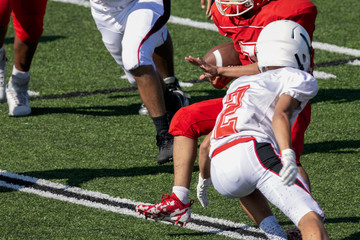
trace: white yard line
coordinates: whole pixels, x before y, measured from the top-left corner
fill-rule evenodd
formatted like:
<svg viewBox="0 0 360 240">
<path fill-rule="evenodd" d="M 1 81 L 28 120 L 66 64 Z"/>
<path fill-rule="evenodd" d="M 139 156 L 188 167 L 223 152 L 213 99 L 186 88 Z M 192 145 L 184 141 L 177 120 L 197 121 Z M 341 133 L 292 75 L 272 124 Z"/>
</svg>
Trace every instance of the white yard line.
<svg viewBox="0 0 360 240">
<path fill-rule="evenodd" d="M 40 179 L 11 172 L 0 169 L 0 186 L 3 187 L 48 198 L 54 199 L 71 203 L 104 210 L 112 212 L 144 219 L 144 216 L 139 216 L 135 209 L 136 205 L 144 203 L 122 198 L 118 198 L 98 192 L 90 191 L 79 188 L 52 182 L 44 179 Z M 259 229 L 241 223 L 237 223 L 226 220 L 208 217 L 196 214 L 192 214 L 192 218 L 193 222 L 188 223 L 184 228 L 207 233 L 222 235 L 236 239 L 243 239 L 247 240 L 264 239 L 263 235 Z M 161 223 L 170 224 L 169 222 L 163 222 Z M 221 228 L 215 226 L 222 226 Z"/>
</svg>

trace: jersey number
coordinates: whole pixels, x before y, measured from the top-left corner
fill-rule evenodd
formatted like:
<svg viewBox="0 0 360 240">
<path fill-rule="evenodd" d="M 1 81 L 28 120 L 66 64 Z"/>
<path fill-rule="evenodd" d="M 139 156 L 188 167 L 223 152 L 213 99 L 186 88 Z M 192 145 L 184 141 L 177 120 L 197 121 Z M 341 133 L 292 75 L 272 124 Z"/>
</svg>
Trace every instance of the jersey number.
<svg viewBox="0 0 360 240">
<path fill-rule="evenodd" d="M 236 130 L 237 116 L 232 116 L 236 111 L 238 109 L 242 106 L 242 97 L 243 99 L 245 93 L 250 87 L 250 85 L 245 85 L 247 86 L 243 86 L 239 87 L 233 92 L 226 96 L 226 99 L 224 105 L 225 109 L 219 114 L 217 123 L 214 130 L 214 135 L 215 139 L 221 138 L 227 135 L 228 135 L 239 132 Z"/>
</svg>

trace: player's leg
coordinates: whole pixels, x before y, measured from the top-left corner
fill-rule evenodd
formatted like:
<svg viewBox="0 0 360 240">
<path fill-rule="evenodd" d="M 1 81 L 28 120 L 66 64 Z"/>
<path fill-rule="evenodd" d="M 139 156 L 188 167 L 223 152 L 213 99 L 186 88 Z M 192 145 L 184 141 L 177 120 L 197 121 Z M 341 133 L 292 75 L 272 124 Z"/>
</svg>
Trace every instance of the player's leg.
<svg viewBox="0 0 360 240">
<path fill-rule="evenodd" d="M 8 84 L 7 90 L 7 94 L 9 109 L 9 115 L 14 116 L 25 116 L 31 114 L 31 109 L 29 103 L 29 98 L 27 92 L 30 79 L 30 74 L 29 72 L 32 61 L 37 48 L 38 43 L 43 31 L 43 21 L 45 13 L 47 1 L 45 0 L 35 0 L 27 1 L 13 0 L 11 7 L 13 11 L 13 21 L 16 34 L 14 42 L 14 65 L 12 75 Z"/>
<path fill-rule="evenodd" d="M 4 45 L 6 34 L 8 29 L 8 25 L 10 21 L 11 10 L 10 6 L 10 2 L 9 0 L 5 0 L 0 2 L 0 102 L 5 102 L 6 100 L 6 69 L 6 57 Z"/>
<path fill-rule="evenodd" d="M 157 69 L 161 74 L 163 79 L 165 79 L 169 77 L 175 76 L 174 65 L 174 57 L 173 44 L 171 36 L 169 32 L 167 30 L 167 34 L 166 39 L 164 43 L 158 47 L 155 48 L 153 55 L 153 59 Z"/>
<path fill-rule="evenodd" d="M 262 194 L 257 188 L 255 191 L 248 195 L 244 197 L 239 198 L 239 201 L 242 207 L 249 217 L 266 233 L 276 235 L 271 231 L 279 231 L 278 235 L 284 234 L 280 227 L 271 210 L 266 198 Z M 210 160 L 208 156 L 210 149 L 210 133 L 203 141 L 200 146 L 199 151 L 199 169 L 200 171 L 199 182 L 197 186 L 197 196 L 199 201 L 204 208 L 210 203 L 207 197 L 207 189 L 211 186 L 210 171 Z"/>
<path fill-rule="evenodd" d="M 176 77 L 174 71 L 173 48 L 172 40 L 170 35 L 168 31 L 163 31 L 166 38 L 163 44 L 155 48 L 153 55 L 153 59 L 157 69 L 162 76 L 164 86 L 168 89 L 163 88 L 168 92 L 165 92 L 165 102 L 167 110 L 170 112 L 170 120 L 178 108 L 176 99 L 174 99 L 174 95 L 181 99 L 183 102 L 182 106 L 188 106 L 190 96 L 183 92 L 182 88 L 180 86 L 179 81 Z M 148 115 L 149 113 L 144 103 L 142 103 L 138 113 L 141 115 Z"/>
<path fill-rule="evenodd" d="M 166 115 L 165 105 L 161 83 L 159 78 L 155 70 L 152 65 L 144 65 L 136 68 L 137 69 L 130 70 L 131 75 L 132 74 L 136 81 L 140 96 L 141 96 L 142 100 L 145 104 L 149 110 L 150 116 L 154 118 Z M 166 130 L 167 133 L 167 129 Z"/>
<path fill-rule="evenodd" d="M 167 36 L 165 42 L 160 46 L 155 48 L 155 50 L 153 54 L 153 58 L 156 68 L 159 72 L 161 74 L 161 78 L 164 79 L 168 77 L 174 77 L 173 53 L 173 49 L 172 40 L 170 35 L 167 31 Z M 149 115 L 149 112 L 147 108 L 144 103 L 142 103 L 138 113 L 141 115 Z M 165 83 L 163 85 L 164 89 L 166 88 Z"/>
<path fill-rule="evenodd" d="M 273 214 L 267 202 L 267 200 L 257 188 L 255 191 L 248 195 L 239 199 L 240 203 L 244 210 L 253 221 L 258 225 L 267 217 L 272 216 Z"/>
<path fill-rule="evenodd" d="M 268 172 L 274 176 L 271 177 L 265 176 L 267 184 L 261 183 L 258 187 L 267 199 L 277 207 L 286 215 L 288 216 L 299 229 L 304 240 L 309 239 L 328 239 L 326 231 L 324 227 L 323 220 L 324 214 L 309 192 L 299 174 L 298 176 L 297 183 L 291 186 L 285 186 L 276 174 Z"/>
<path fill-rule="evenodd" d="M 315 236 L 322 235 L 326 232 L 320 219 L 323 219 L 324 214 L 312 196 L 306 184 L 299 174 L 294 184 L 291 186 L 284 185 L 279 176 L 279 173 L 282 167 L 281 161 L 270 144 L 264 143 L 256 143 L 257 160 L 258 162 L 255 171 L 261 171 L 265 168 L 267 172 L 260 176 L 256 186 L 268 200 L 282 211 L 285 215 L 289 217 L 294 224 L 299 227 L 304 239 L 323 239 L 321 238 L 316 238 Z M 316 233 L 313 238 L 308 238 L 309 234 L 313 234 Z M 312 229 L 309 225 L 316 223 Z M 300 221 L 304 225 L 300 226 Z"/>
<path fill-rule="evenodd" d="M 174 183 L 171 196 L 170 196 L 158 204 L 146 205 L 141 205 L 137 206 L 137 211 L 145 215 L 151 215 L 155 218 L 166 217 L 167 221 L 177 222 L 173 217 L 178 209 L 186 209 L 186 214 L 182 218 L 182 222 L 186 222 L 190 220 L 190 207 L 193 201 L 189 201 L 190 185 L 194 163 L 196 159 L 197 149 L 197 138 L 208 133 L 212 130 L 215 123 L 216 117 L 222 108 L 221 99 L 214 99 L 193 104 L 189 106 L 181 108 L 175 115 L 171 123 L 169 132 L 174 136 Z M 164 208 L 168 203 L 168 201 L 172 201 L 176 203 L 172 208 Z M 162 212 L 157 209 L 164 209 Z"/>
<path fill-rule="evenodd" d="M 209 157 L 210 147 L 210 133 L 203 141 L 200 145 L 199 150 L 199 167 L 200 173 L 199 180 L 201 176 L 201 178 L 197 187 L 197 196 L 199 200 L 203 207 L 206 207 L 209 203 L 206 192 L 211 183 L 210 178 L 210 161 Z M 273 215 L 269 205 L 268 204 L 266 199 L 259 190 L 256 189 L 254 192 L 247 196 L 239 199 L 239 201 L 244 210 L 253 221 L 260 226 L 260 223 L 266 218 Z M 267 225 L 264 221 L 261 225 Z M 210 183 L 205 184 L 207 180 Z"/>
<path fill-rule="evenodd" d="M 159 154 L 157 160 L 158 164 L 162 164 L 171 160 L 173 156 L 173 136 L 168 133 L 169 123 L 169 116 L 172 117 L 175 112 L 184 105 L 185 100 L 183 95 L 167 90 L 162 88 L 162 80 L 155 70 L 155 65 L 152 57 L 155 48 L 163 44 L 167 35 L 167 30 L 165 25 L 170 13 L 170 1 L 165 1 L 153 0 L 154 4 L 147 2 L 148 9 L 142 7 L 141 1 L 133 6 L 127 18 L 126 26 L 122 43 L 123 47 L 122 58 L 125 70 L 129 71 L 133 76 L 136 82 L 141 98 L 154 122 L 157 132 L 157 145 L 159 148 Z"/>
<path fill-rule="evenodd" d="M 208 134 L 212 129 L 215 123 L 216 117 L 222 108 L 221 99 L 214 99 L 193 104 L 187 107 L 180 109 L 175 115 L 171 123 L 169 132 L 175 136 L 174 147 L 174 185 L 173 192 L 177 195 L 181 196 L 183 202 L 188 202 L 189 192 L 193 169 L 197 154 L 197 141 L 200 136 Z M 181 194 L 181 189 L 183 189 L 186 194 Z"/>
<path fill-rule="evenodd" d="M 157 69 L 159 71 L 166 86 L 171 92 L 175 92 L 176 94 L 184 96 L 184 106 L 189 106 L 189 100 L 190 96 L 183 92 L 182 88 L 180 87 L 179 80 L 175 77 L 174 62 L 174 55 L 172 39 L 170 34 L 167 30 L 165 34 L 167 38 L 161 46 L 155 48 L 153 55 L 153 59 Z M 167 102 L 167 99 L 164 100 Z"/>
<path fill-rule="evenodd" d="M 190 138 L 185 136 L 178 135 L 174 137 L 174 164 L 173 162 L 174 168 L 174 186 L 180 186 L 185 188 L 190 189 L 190 184 L 192 176 L 193 167 L 196 159 L 197 149 L 197 139 Z M 188 199 L 185 200 L 188 201 Z"/>
<path fill-rule="evenodd" d="M 173 116 L 180 107 L 189 105 L 189 95 L 183 92 L 178 80 L 175 75 L 174 66 L 173 46 L 172 39 L 165 26 L 163 35 L 165 40 L 161 45 L 155 48 L 153 55 L 153 59 L 157 70 L 161 75 L 162 83 L 164 87 L 164 97 L 166 109 L 169 115 L 170 122 Z M 180 106 L 179 103 L 179 98 L 180 100 Z"/>
<path fill-rule="evenodd" d="M 193 169 L 197 154 L 197 142 L 199 137 L 210 133 L 215 123 L 216 118 L 222 107 L 222 98 L 199 102 L 183 108 L 176 113 L 171 123 L 169 132 L 175 136 L 174 149 L 174 186 L 181 186 L 189 189 L 192 176 Z M 203 164 L 200 172 L 207 174 L 209 177 L 209 168 L 203 170 L 203 167 L 208 166 L 210 162 L 202 161 L 198 164 Z M 185 195 L 184 201 L 188 201 L 188 195 Z"/>
<path fill-rule="evenodd" d="M 164 194 L 161 202 L 157 204 L 142 204 L 137 206 L 136 209 L 139 213 L 151 218 L 164 220 L 172 222 L 176 224 L 184 225 L 191 220 L 191 206 L 194 201 L 189 201 L 190 185 L 191 177 L 197 150 L 197 140 L 192 139 L 184 136 L 174 136 L 174 185 L 172 189 L 172 193 L 164 198 Z"/>
<path fill-rule="evenodd" d="M 301 218 L 298 224 L 298 228 L 299 228 L 302 234 L 302 239 L 306 240 L 307 239 L 329 239 L 329 237 L 325 228 L 324 229 L 323 219 L 320 215 L 312 211 L 305 215 Z"/>
<path fill-rule="evenodd" d="M 257 168 L 257 163 L 253 160 L 257 158 L 254 141 L 252 140 L 246 139 L 238 139 L 221 146 L 221 150 L 216 152 L 214 151 L 211 162 L 211 178 L 215 189 L 224 196 L 231 198 L 240 198 L 248 211 L 249 216 L 256 222 L 269 239 L 287 239 L 286 233 L 284 232 L 268 207 L 266 199 L 256 190 L 256 182 L 266 170 Z"/>
</svg>

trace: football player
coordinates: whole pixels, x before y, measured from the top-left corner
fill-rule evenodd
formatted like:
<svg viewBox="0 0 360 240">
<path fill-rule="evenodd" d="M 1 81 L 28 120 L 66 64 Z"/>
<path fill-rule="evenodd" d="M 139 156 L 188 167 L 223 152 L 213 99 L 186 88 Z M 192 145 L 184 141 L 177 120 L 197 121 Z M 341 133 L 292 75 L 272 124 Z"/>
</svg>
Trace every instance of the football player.
<svg viewBox="0 0 360 240">
<path fill-rule="evenodd" d="M 0 83 L 0 102 L 5 102 L 7 99 L 9 110 L 9 116 L 25 116 L 30 114 L 31 110 L 29 102 L 29 97 L 27 92 L 30 79 L 29 71 L 34 54 L 35 54 L 38 43 L 43 31 L 43 21 L 46 9 L 47 0 L 28 0 L 24 1 L 20 0 L 2 0 L 0 3 Z M 6 56 L 4 46 L 5 38 L 12 13 L 13 23 L 15 31 L 14 44 L 14 62 L 11 76 L 6 88 L 5 79 Z"/>
<path fill-rule="evenodd" d="M 289 19 L 297 22 L 305 28 L 312 39 L 313 32 L 315 28 L 315 21 L 317 13 L 316 7 L 309 0 L 293 1 L 289 1 L 279 0 L 275 1 L 261 0 L 250 0 L 226 1 L 216 0 L 212 7 L 212 14 L 213 20 L 218 27 L 220 34 L 229 37 L 233 40 L 233 47 L 239 54 L 239 59 L 242 65 L 241 70 L 238 70 L 237 76 L 254 74 L 259 72 L 256 61 L 255 48 L 257 37 L 263 28 L 270 22 L 281 19 Z M 221 100 L 217 99 L 210 102 L 204 101 L 181 110 L 174 118 L 170 127 L 170 133 L 176 136 L 181 136 L 186 137 L 182 141 L 196 141 L 202 135 L 208 134 L 212 129 L 217 115 L 221 106 Z M 303 148 L 305 131 L 310 122 L 311 108 L 309 103 L 304 110 L 299 116 L 293 128 L 293 145 L 297 158 L 298 170 L 310 188 L 310 181 L 305 171 L 302 167 L 299 160 Z M 200 163 L 207 158 L 209 145 L 208 138 L 205 138 L 205 142 L 200 145 L 199 154 L 199 159 Z M 215 85 L 224 78 L 217 77 L 210 81 Z M 199 78 L 204 79 L 204 75 Z M 194 151 L 194 149 L 188 151 Z"/>
<path fill-rule="evenodd" d="M 170 0 L 91 0 L 90 2 L 92 15 L 106 47 L 115 60 L 124 70 L 130 83 L 136 85 L 142 100 L 154 123 L 157 133 L 156 139 L 159 149 L 158 164 L 162 164 L 172 159 L 173 151 L 173 136 L 168 133 L 169 127 L 169 120 L 180 107 L 187 105 L 188 99 L 181 90 L 176 77 L 169 78 L 166 86 L 163 80 L 164 72 L 158 64 L 172 62 L 172 55 L 168 56 L 165 55 L 172 52 L 172 48 L 171 39 L 166 27 L 170 14 Z M 169 89 L 169 85 L 176 86 Z M 158 70 L 162 71 L 163 77 L 161 74 Z"/>
<path fill-rule="evenodd" d="M 211 179 L 216 190 L 223 195 L 232 198 L 241 198 L 253 193 L 257 189 L 286 215 L 298 226 L 302 234 L 303 239 L 329 239 L 323 224 L 324 213 L 312 197 L 308 187 L 298 173 L 295 158 L 295 152 L 291 148 L 291 128 L 297 116 L 305 107 L 309 100 L 317 94 L 318 88 L 316 79 L 310 74 L 311 68 L 312 51 L 310 38 L 305 29 L 295 22 L 287 20 L 274 21 L 266 26 L 260 34 L 256 47 L 259 69 L 262 73 L 254 75 L 240 77 L 232 83 L 222 101 L 223 107 L 217 118 L 211 137 Z M 190 209 L 192 202 L 182 205 L 179 198 L 175 193 L 165 198 L 161 203 L 153 205 L 137 205 L 137 211 L 147 216 L 176 222 L 180 221 L 185 223 L 190 220 Z M 218 67 L 208 64 L 201 59 L 189 56 L 186 60 L 204 70 L 209 77 L 216 77 L 221 71 Z M 233 77 L 232 73 L 233 69 L 224 69 L 223 76 Z M 286 239 L 286 235 L 274 237 L 268 235 L 270 239 Z"/>
<path fill-rule="evenodd" d="M 275 1 L 261 0 L 250 0 L 226 1 L 216 0 L 212 7 L 212 17 L 219 30 L 222 35 L 229 37 L 233 40 L 233 47 L 239 54 L 239 59 L 242 66 L 235 68 L 229 68 L 236 71 L 235 76 L 255 74 L 259 72 L 255 52 L 255 46 L 257 38 L 262 29 L 268 24 L 273 21 L 281 19 L 289 19 L 297 22 L 305 28 L 309 34 L 311 39 L 315 28 L 315 21 L 317 13 L 316 6 L 308 0 L 293 1 L 279 0 Z M 174 186 L 181 186 L 187 188 L 190 186 L 189 182 L 191 178 L 191 170 L 196 158 L 197 146 L 197 140 L 201 135 L 206 135 L 212 130 L 217 116 L 222 107 L 220 98 L 197 103 L 182 109 L 175 115 L 171 123 L 170 131 L 175 137 L 174 156 Z M 310 183 L 309 179 L 299 160 L 303 148 L 305 131 L 310 122 L 311 108 L 309 102 L 306 107 L 300 114 L 292 129 L 292 135 L 293 147 L 297 157 L 298 171 L 306 182 L 310 188 Z M 200 167 L 210 168 L 204 165 L 208 157 L 209 141 L 209 137 L 206 137 L 200 146 L 199 153 L 199 163 Z M 211 184 L 206 180 L 209 176 L 204 175 L 199 177 L 199 183 L 200 190 L 206 191 L 205 188 Z M 210 81 L 215 85 L 224 78 L 218 77 Z M 177 148 L 177 142 L 186 147 Z M 207 198 L 200 199 L 200 202 L 204 201 L 207 205 Z M 176 152 L 178 148 L 182 154 Z M 206 78 L 204 74 L 200 79 Z M 204 192 L 199 195 L 206 196 Z M 177 170 L 178 165 L 182 170 Z M 227 82 L 222 83 L 223 87 Z M 184 152 L 189 152 L 189 154 L 184 154 Z"/>
<path fill-rule="evenodd" d="M 237 72 L 233 75 L 239 78 L 239 76 L 255 74 L 259 73 L 255 51 L 255 46 L 258 36 L 263 28 L 268 24 L 276 20 L 283 19 L 289 19 L 297 22 L 305 28 L 309 34 L 311 39 L 315 26 L 315 21 L 317 13 L 316 6 L 308 0 L 291 1 L 283 0 L 272 1 L 264 0 L 250 0 L 224 1 L 216 0 L 216 4 L 212 4 L 212 16 L 215 23 L 218 27 L 220 33 L 231 38 L 233 41 L 232 49 L 237 51 L 239 55 L 239 59 L 242 65 L 236 68 L 227 68 Z M 174 181 L 173 194 L 179 198 L 184 205 L 188 203 L 189 190 L 193 167 L 196 159 L 197 149 L 197 141 L 200 136 L 208 134 L 214 127 L 216 118 L 222 108 L 221 99 L 214 99 L 193 104 L 178 111 L 171 122 L 170 133 L 174 135 Z M 245 210 L 256 223 L 261 226 L 262 221 L 268 219 L 272 214 L 263 196 L 259 191 L 255 190 L 253 193 L 240 199 Z M 303 112 L 301 112 L 292 129 L 292 133 L 293 147 L 297 156 L 297 162 L 301 154 L 304 138 L 303 140 L 305 130 L 310 120 L 310 106 L 308 103 Z M 210 175 L 200 175 L 197 190 L 199 201 L 205 207 L 208 203 L 206 195 L 206 190 L 211 184 Z M 201 174 L 205 174 L 209 171 L 209 166 L 206 165 L 208 156 L 209 140 L 209 136 L 207 136 L 201 145 L 199 151 L 199 162 L 200 168 L 208 171 L 202 171 Z M 307 176 L 298 162 L 298 170 L 305 180 L 308 186 L 310 186 Z M 263 203 L 262 211 L 251 208 L 252 203 L 257 204 Z M 214 78 L 213 84 L 217 84 L 215 80 L 223 79 L 221 78 Z M 204 79 L 205 75 L 200 77 Z"/>
<path fill-rule="evenodd" d="M 328 239 L 323 223 L 324 214 L 311 195 L 308 187 L 298 173 L 295 159 L 296 155 L 292 147 L 291 128 L 297 116 L 305 107 L 310 99 L 316 95 L 318 90 L 317 81 L 311 74 L 312 51 L 310 38 L 305 29 L 295 22 L 287 20 L 280 20 L 268 24 L 260 34 L 256 46 L 258 65 L 261 74 L 241 77 L 232 83 L 222 101 L 223 107 L 217 118 L 215 126 L 212 132 L 210 153 L 211 159 L 211 180 L 216 190 L 223 195 L 232 198 L 239 198 L 249 195 L 257 188 L 271 202 L 290 218 L 295 225 L 300 229 L 303 239 Z M 197 66 L 206 65 L 202 60 L 190 57 L 186 59 Z M 213 72 L 217 72 L 217 66 L 205 66 L 213 77 Z M 234 76 L 224 72 L 223 76 Z"/>
</svg>

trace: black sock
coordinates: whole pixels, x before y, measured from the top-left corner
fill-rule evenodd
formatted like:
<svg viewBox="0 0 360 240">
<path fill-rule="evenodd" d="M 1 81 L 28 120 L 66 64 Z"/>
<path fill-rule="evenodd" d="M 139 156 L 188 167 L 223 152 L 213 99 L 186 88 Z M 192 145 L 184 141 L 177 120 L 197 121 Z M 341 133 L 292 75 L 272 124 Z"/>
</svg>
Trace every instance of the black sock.
<svg viewBox="0 0 360 240">
<path fill-rule="evenodd" d="M 152 118 L 153 121 L 158 135 L 162 135 L 167 133 L 169 129 L 169 122 L 167 114 L 164 115 L 159 117 L 156 117 Z"/>
</svg>

